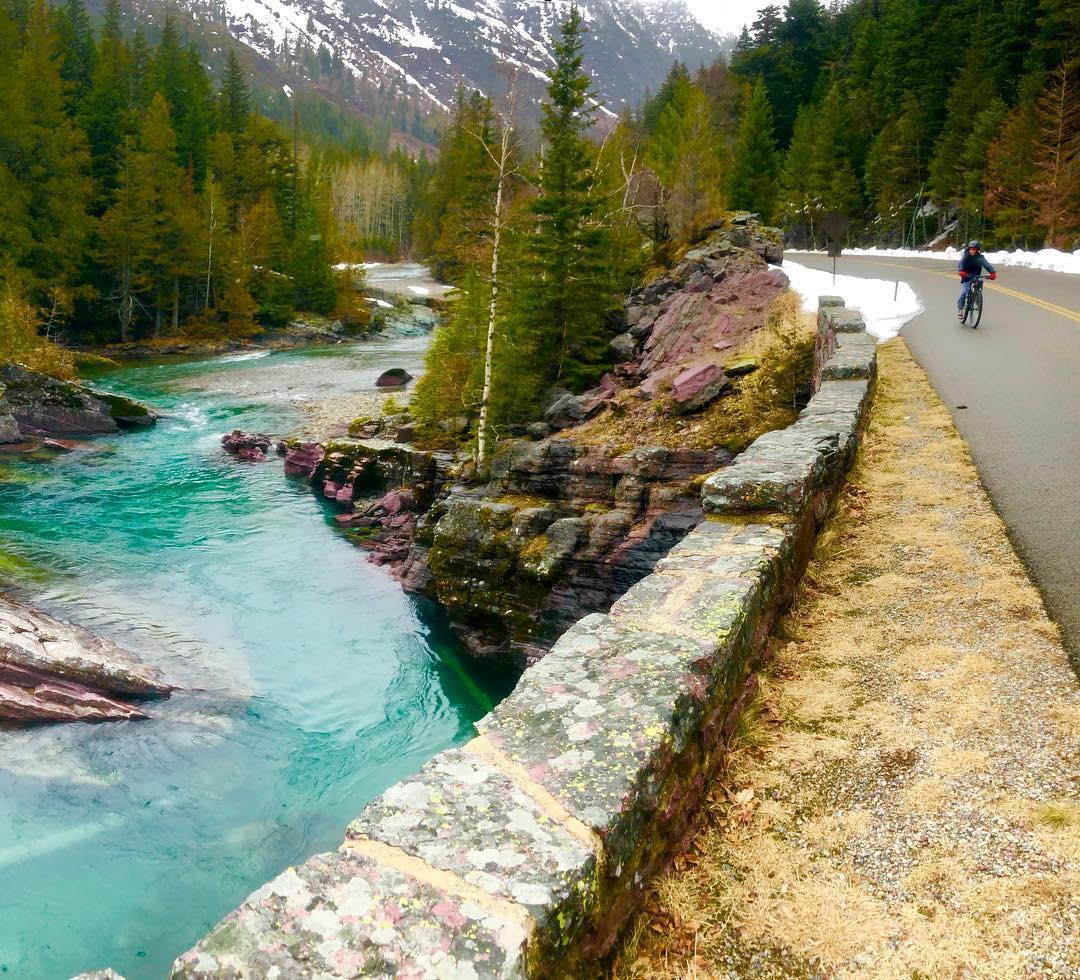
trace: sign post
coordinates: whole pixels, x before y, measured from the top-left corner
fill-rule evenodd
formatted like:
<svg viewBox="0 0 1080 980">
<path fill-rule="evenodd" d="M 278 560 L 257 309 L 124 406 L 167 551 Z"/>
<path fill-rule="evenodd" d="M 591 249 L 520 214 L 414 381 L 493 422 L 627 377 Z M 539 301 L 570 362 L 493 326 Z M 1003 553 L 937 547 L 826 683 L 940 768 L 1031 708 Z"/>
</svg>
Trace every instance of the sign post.
<svg viewBox="0 0 1080 980">
<path fill-rule="evenodd" d="M 837 210 L 825 215 L 820 224 L 826 234 L 827 246 L 827 253 L 833 260 L 833 283 L 835 286 L 836 274 L 836 261 L 842 252 L 842 245 L 841 240 L 849 225 L 849 219 Z"/>
</svg>

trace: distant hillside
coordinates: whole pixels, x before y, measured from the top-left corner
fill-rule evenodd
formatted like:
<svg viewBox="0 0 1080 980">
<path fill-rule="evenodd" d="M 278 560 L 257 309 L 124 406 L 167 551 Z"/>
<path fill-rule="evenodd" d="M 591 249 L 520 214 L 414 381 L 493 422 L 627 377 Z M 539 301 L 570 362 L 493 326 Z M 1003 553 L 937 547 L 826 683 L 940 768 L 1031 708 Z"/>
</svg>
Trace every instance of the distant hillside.
<svg viewBox="0 0 1080 980">
<path fill-rule="evenodd" d="M 294 0 L 177 0 L 178 4 L 205 22 L 225 26 L 230 33 L 282 69 L 302 68 L 322 82 L 333 80 L 347 101 L 362 101 L 365 92 L 409 97 L 432 109 L 449 107 L 459 84 L 495 95 L 506 85 L 499 77 L 500 65 L 519 68 L 528 97 L 539 98 L 550 65 L 553 36 L 570 8 L 570 0 Z M 655 92 L 676 59 L 694 67 L 712 62 L 725 49 L 726 41 L 701 25 L 681 0 L 583 0 L 578 5 L 588 25 L 587 68 L 595 81 L 595 90 L 611 115 L 641 102 L 647 91 Z"/>
</svg>

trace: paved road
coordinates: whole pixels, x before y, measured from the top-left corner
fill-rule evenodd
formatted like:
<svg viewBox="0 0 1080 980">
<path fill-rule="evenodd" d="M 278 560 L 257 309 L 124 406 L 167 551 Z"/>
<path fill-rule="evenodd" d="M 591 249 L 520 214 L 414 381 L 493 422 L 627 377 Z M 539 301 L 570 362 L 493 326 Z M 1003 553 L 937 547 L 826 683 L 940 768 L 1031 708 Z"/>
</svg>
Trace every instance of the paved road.
<svg viewBox="0 0 1080 980">
<path fill-rule="evenodd" d="M 998 281 L 986 284 L 984 315 L 977 331 L 962 327 L 954 317 L 959 284 L 953 265 L 942 261 L 854 256 L 838 259 L 837 273 L 909 282 L 927 311 L 906 325 L 902 333 L 968 442 L 985 485 L 1045 597 L 1050 614 L 1062 625 L 1074 663 L 1080 665 L 1080 276 L 1008 267 L 999 269 Z M 831 261 L 824 256 L 792 255 L 789 259 L 814 268 L 831 269 Z"/>
</svg>

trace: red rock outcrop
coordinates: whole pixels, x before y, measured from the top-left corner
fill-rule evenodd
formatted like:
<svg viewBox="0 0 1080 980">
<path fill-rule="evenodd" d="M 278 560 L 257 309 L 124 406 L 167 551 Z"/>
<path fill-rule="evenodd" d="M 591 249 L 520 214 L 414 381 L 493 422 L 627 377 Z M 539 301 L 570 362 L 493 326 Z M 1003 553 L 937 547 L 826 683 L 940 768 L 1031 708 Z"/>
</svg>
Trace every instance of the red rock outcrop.
<svg viewBox="0 0 1080 980">
<path fill-rule="evenodd" d="M 147 666 L 116 645 L 77 626 L 59 621 L 10 598 L 0 596 L 0 721 L 24 722 L 41 721 L 90 721 L 123 720 L 148 717 L 130 699 L 166 698 L 172 690 L 156 669 Z"/>
<path fill-rule="evenodd" d="M 725 465 L 731 458 L 729 451 L 587 445 L 574 437 L 576 427 L 602 413 L 627 389 L 638 389 L 645 399 L 669 394 L 675 412 L 693 413 L 723 395 L 729 385 L 723 366 L 750 335 L 766 325 L 770 307 L 787 286 L 787 277 L 767 264 L 782 259 L 779 235 L 743 215 L 716 227 L 670 274 L 629 299 L 623 332 L 611 342 L 618 366 L 584 394 L 561 393 L 529 432 L 541 440 L 510 440 L 497 447 L 486 484 L 466 483 L 452 456 L 397 449 L 374 450 L 355 443 L 289 446 L 285 468 L 308 478 L 316 490 L 350 510 L 337 518 L 378 563 L 387 565 L 407 589 L 435 598 L 448 611 L 452 625 L 472 653 L 522 664 L 539 657 L 566 627 L 588 613 L 602 611 L 646 574 L 703 516 L 696 479 Z"/>
</svg>

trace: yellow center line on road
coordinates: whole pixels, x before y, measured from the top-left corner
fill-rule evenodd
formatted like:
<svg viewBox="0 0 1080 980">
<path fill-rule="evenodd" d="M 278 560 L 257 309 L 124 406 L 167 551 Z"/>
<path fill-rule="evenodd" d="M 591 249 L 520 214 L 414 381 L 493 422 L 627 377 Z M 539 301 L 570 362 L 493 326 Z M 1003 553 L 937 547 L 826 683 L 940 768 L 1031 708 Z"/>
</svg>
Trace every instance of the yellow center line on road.
<svg viewBox="0 0 1080 980">
<path fill-rule="evenodd" d="M 998 291 L 1017 299 L 1030 303 L 1047 311 L 1061 316 L 1080 324 L 1080 312 L 1059 305 L 1001 285 L 995 281 L 994 288 Z M 863 264 L 883 266 L 945 277 L 952 279 L 958 279 L 956 272 L 944 272 L 937 269 L 929 269 L 869 259 L 862 259 Z"/>
</svg>

